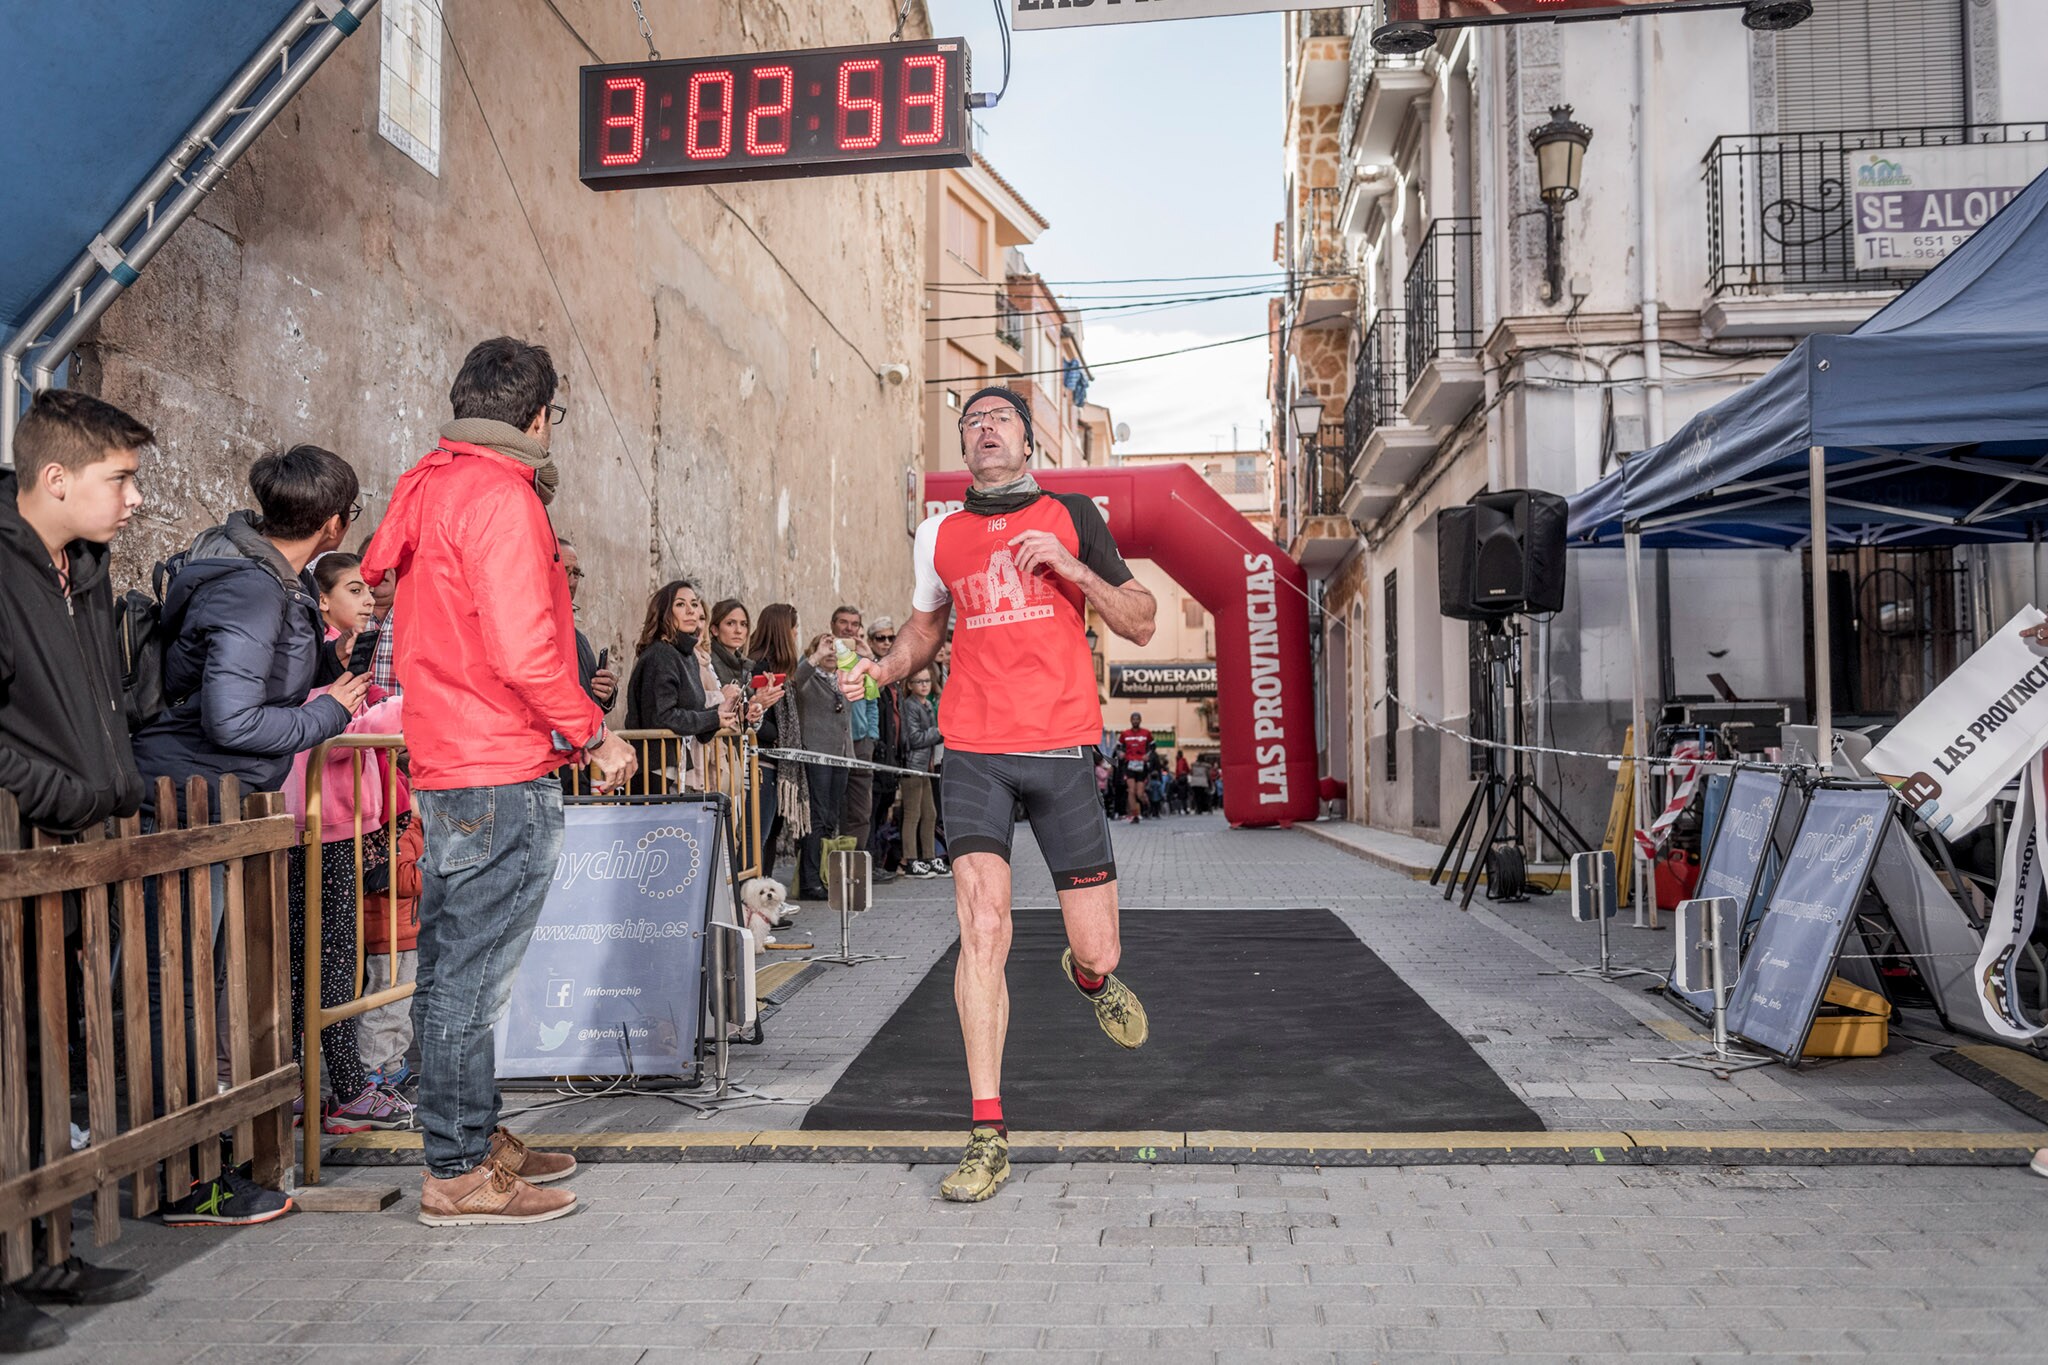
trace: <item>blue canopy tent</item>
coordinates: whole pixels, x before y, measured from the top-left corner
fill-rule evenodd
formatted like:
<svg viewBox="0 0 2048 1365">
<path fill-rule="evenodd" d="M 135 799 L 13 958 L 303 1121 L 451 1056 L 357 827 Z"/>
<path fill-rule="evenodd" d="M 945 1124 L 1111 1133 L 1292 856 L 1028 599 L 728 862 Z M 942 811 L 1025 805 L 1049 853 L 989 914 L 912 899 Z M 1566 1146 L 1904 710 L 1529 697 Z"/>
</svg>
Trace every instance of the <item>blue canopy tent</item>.
<svg viewBox="0 0 2048 1365">
<path fill-rule="evenodd" d="M 1767 375 L 1686 423 L 1671 439 L 1640 454 L 1571 501 L 1569 536 L 1573 546 L 1623 545 L 1627 549 L 1636 668 L 1636 724 L 1645 724 L 1635 583 L 1640 546 L 1684 548 L 1943 545 L 2027 541 L 2048 532 L 2048 175 L 2043 175 L 1937 267 L 1850 334 L 1809 336 Z M 1814 661 L 1821 754 L 1832 753 L 1831 682 L 1827 650 L 1817 647 Z M 1814 640 L 1828 639 L 1825 554 L 1813 555 Z"/>
<path fill-rule="evenodd" d="M 377 0 L 250 0 L 226 6 L 211 0 L 154 0 L 145 6 L 0 5 L 0 117 L 12 134 L 0 142 L 0 179 L 11 191 L 0 199 L 0 428 L 0 466 L 7 462 L 24 391 L 46 386 L 76 344 L 343 38 L 356 31 Z"/>
</svg>

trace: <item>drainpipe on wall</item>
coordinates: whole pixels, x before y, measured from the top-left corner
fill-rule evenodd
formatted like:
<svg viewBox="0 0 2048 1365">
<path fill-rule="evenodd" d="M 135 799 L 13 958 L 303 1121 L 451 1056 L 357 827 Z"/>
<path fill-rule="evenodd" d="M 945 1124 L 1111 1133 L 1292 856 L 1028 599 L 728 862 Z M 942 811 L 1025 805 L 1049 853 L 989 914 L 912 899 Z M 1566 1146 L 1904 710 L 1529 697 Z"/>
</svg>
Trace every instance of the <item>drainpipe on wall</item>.
<svg viewBox="0 0 2048 1365">
<path fill-rule="evenodd" d="M 1652 24 L 1645 18 L 1634 18 L 1637 98 L 1636 143 L 1638 206 L 1638 249 L 1646 443 L 1653 448 L 1666 438 L 1664 404 L 1657 224 L 1656 158 L 1652 122 L 1656 105 L 1656 67 Z M 1672 689 L 1668 552 L 1656 550 L 1657 620 L 1661 697 L 1668 698 Z M 1659 927 L 1653 889 L 1653 867 L 1642 858 L 1634 883 L 1637 926 Z M 1635 752 L 1639 759 L 1652 753 L 1652 735 L 1638 680 L 1635 714 Z M 1637 824 L 1646 825 L 1651 817 L 1649 767 L 1640 761 L 1635 764 Z M 1630 583 L 1630 611 L 1639 611 L 1636 584 Z M 1635 660 L 1633 677 L 1641 679 L 1642 660 Z"/>
</svg>

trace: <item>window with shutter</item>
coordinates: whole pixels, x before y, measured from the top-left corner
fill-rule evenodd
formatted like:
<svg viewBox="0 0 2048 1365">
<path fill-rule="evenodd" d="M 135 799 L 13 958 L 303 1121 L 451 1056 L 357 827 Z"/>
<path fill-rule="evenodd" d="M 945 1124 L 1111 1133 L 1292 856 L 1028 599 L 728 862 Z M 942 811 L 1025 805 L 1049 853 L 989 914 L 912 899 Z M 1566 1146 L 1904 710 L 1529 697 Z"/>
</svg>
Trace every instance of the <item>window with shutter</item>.
<svg viewBox="0 0 2048 1365">
<path fill-rule="evenodd" d="M 1800 26 L 1774 35 L 1778 132 L 1956 125 L 1966 121 L 1964 0 L 1830 0 Z"/>
</svg>

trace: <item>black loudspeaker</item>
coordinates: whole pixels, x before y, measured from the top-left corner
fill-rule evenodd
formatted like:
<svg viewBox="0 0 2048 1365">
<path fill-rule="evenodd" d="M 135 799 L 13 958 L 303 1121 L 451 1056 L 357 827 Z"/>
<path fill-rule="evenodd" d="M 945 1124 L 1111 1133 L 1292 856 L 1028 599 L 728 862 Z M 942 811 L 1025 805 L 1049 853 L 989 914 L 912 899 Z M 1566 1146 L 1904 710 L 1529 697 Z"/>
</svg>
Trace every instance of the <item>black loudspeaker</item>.
<svg viewBox="0 0 2048 1365">
<path fill-rule="evenodd" d="M 1549 613 L 1563 607 L 1568 504 L 1565 498 L 1540 490 L 1508 490 L 1479 494 L 1468 504 L 1442 509 L 1437 516 L 1440 613 L 1456 620 L 1490 620 L 1518 613 Z"/>
</svg>

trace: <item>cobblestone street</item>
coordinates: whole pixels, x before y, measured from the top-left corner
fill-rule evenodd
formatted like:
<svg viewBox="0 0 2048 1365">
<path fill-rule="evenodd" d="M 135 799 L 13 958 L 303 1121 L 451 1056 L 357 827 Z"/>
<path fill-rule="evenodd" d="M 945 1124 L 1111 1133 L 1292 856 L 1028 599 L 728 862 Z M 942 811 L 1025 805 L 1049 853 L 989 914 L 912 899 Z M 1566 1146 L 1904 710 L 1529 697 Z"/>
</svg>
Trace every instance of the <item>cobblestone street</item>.
<svg viewBox="0 0 2048 1365">
<path fill-rule="evenodd" d="M 2037 1287 L 2048 1274 L 2047 1184 L 2013 1166 L 1451 1165 L 1369 1169 L 1197 1164 L 1025 1164 L 992 1202 L 963 1208 L 937 1199 L 938 1167 L 879 1163 L 667 1162 L 588 1165 L 572 1182 L 584 1202 L 576 1216 L 530 1229 L 432 1230 L 413 1221 L 416 1167 L 330 1167 L 333 1184 L 400 1184 L 406 1196 L 384 1214 L 301 1214 L 262 1228 L 214 1234 L 131 1224 L 103 1259 L 152 1268 L 156 1288 L 136 1303 L 66 1316 L 73 1343 L 50 1361 L 758 1361 L 1192 1361 L 1776 1357 L 1899 1360 L 2038 1358 L 2048 1318 Z M 1728 1082 L 1628 1060 L 1669 1050 L 1680 1017 L 1641 990 L 1537 973 L 1586 959 L 1593 942 L 1555 897 L 1459 914 L 1427 888 L 1299 831 L 1235 832 L 1192 816 L 1117 829 L 1118 856 L 1132 914 L 1240 907 L 1253 934 L 1259 907 L 1329 906 L 1456 1026 L 1552 1128 L 2034 1130 L 2028 1117 L 1932 1062 L 1930 1047 L 1898 1041 L 1884 1058 L 1748 1074 Z M 796 1101 L 816 1099 L 952 939 L 949 883 L 891 885 L 857 927 L 856 946 L 904 959 L 819 971 L 770 1022 L 767 1046 L 740 1050 L 737 1075 Z M 731 1112 L 707 1123 L 658 1098 L 560 1105 L 521 1116 L 527 1132 L 797 1127 L 798 1105 Z M 1668 951 L 1669 936 L 1617 929 L 1618 957 L 1647 964 Z M 1042 864 L 1022 848 L 1021 904 L 1051 902 Z"/>
</svg>

